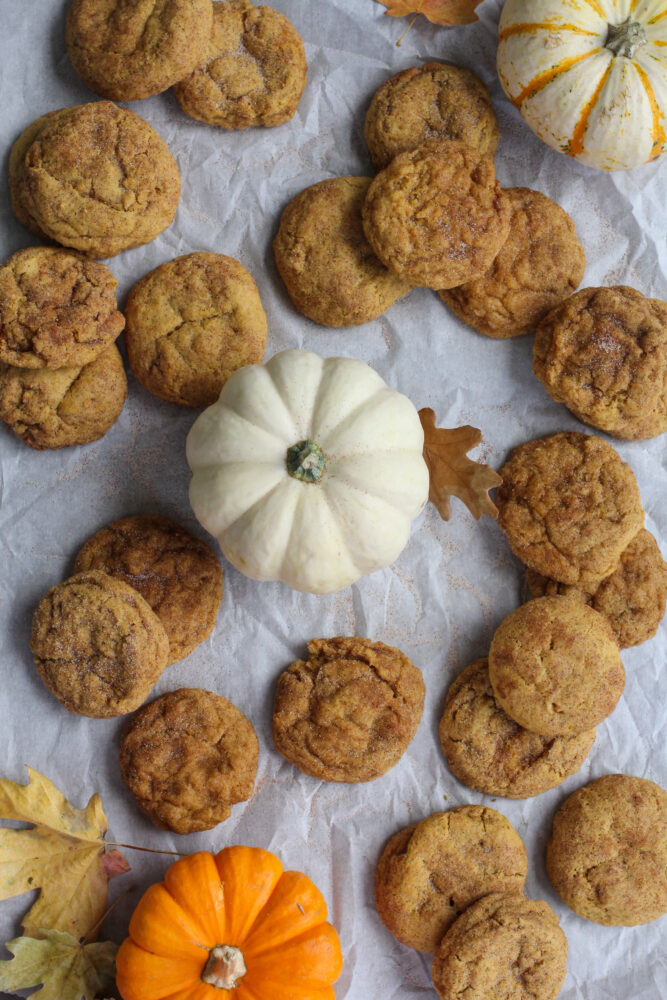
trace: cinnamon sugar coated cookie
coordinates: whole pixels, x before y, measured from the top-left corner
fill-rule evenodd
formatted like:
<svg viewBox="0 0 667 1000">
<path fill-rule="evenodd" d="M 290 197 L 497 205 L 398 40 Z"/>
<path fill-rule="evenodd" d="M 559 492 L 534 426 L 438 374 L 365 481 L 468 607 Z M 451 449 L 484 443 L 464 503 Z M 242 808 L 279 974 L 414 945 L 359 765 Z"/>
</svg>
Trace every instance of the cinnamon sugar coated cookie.
<svg viewBox="0 0 667 1000">
<path fill-rule="evenodd" d="M 210 635 L 214 627 L 222 596 L 223 578 L 220 562 L 209 546 L 172 520 L 157 514 L 143 514 L 124 518 L 113 522 L 93 535 L 84 545 L 76 557 L 74 569 L 76 573 L 99 570 L 121 580 L 139 592 L 159 619 L 169 639 L 168 664 L 183 659 Z"/>
<path fill-rule="evenodd" d="M 123 330 L 125 321 L 116 304 L 116 279 L 105 265 L 68 251 L 44 247 L 23 249 L 11 256 L 0 268 L 0 362 L 26 369 L 46 368 L 81 367 L 94 360 L 112 344 Z"/>
<path fill-rule="evenodd" d="M 33 616 L 30 644 L 38 674 L 48 689 L 70 712 L 96 718 L 106 718 L 131 712 L 143 702 L 166 666 L 169 646 L 167 635 L 159 620 L 141 595 L 125 583 L 102 572 L 87 572 L 75 575 L 54 587 L 41 600 Z"/>
<path fill-rule="evenodd" d="M 576 432 L 563 432 L 523 444 L 514 449 L 508 461 L 500 471 L 503 482 L 497 491 L 498 523 L 507 536 L 513 553 L 530 568 L 559 582 L 585 587 L 596 584 L 614 571 L 626 547 L 643 526 L 644 516 L 638 487 L 632 470 L 608 443 L 597 437 Z"/>
<path fill-rule="evenodd" d="M 196 69 L 174 87 L 175 94 L 184 111 L 193 118 L 208 124 L 230 129 L 242 129 L 252 126 L 277 126 L 291 119 L 295 114 L 306 80 L 307 67 L 303 42 L 298 32 L 284 14 L 267 6 L 255 6 L 247 0 L 224 0 L 213 4 L 213 25 L 206 53 Z"/>
<path fill-rule="evenodd" d="M 112 345 L 93 361 L 82 367 L 68 367 L 56 369 L 31 369 L 17 368 L 0 363 L 0 418 L 23 442 L 36 449 L 51 449 L 90 443 L 102 437 L 118 419 L 127 395 L 127 382 L 122 358 L 117 348 Z"/>
<path fill-rule="evenodd" d="M 370 244 L 381 261 L 397 276 L 412 284 L 437 289 L 453 287 L 485 273 L 509 235 L 510 203 L 496 180 L 492 158 L 457 141 L 430 141 L 413 151 L 399 154 L 371 183 L 363 208 L 363 227 Z"/>
<path fill-rule="evenodd" d="M 132 718 L 122 734 L 119 752 L 121 776 L 140 807 L 157 826 L 181 834 L 207 830 L 228 818 L 234 804 L 248 799 L 252 795 L 257 769 L 259 745 L 254 729 L 246 717 L 227 699 L 207 690 L 182 688 L 163 695 L 141 708 Z"/>
<path fill-rule="evenodd" d="M 619 774 L 610 774 L 593 781 L 568 797 L 554 816 L 553 831 L 547 846 L 546 861 L 547 873 L 555 890 L 564 902 L 580 916 L 603 925 L 634 926 L 655 920 L 667 912 L 667 792 L 651 780 Z"/>
<path fill-rule="evenodd" d="M 8 176 L 12 209 L 17 219 L 36 236 L 49 243 L 50 237 L 45 234 L 23 204 L 22 195 L 22 189 L 24 185 L 24 162 L 26 153 L 44 126 L 58 117 L 62 117 L 64 113 L 75 110 L 70 108 L 48 112 L 38 118 L 23 131 L 13 144 L 10 151 Z"/>
<path fill-rule="evenodd" d="M 330 639 L 315 639 L 308 643 L 309 659 L 296 661 L 279 678 L 273 709 L 273 735 L 277 750 L 307 774 L 325 781 L 354 782 L 370 781 L 382 775 L 397 763 L 415 734 L 422 715 L 425 690 L 422 674 L 402 652 L 383 643 L 355 637 L 338 637 Z"/>
<path fill-rule="evenodd" d="M 582 421 L 617 437 L 632 440 L 652 438 L 667 431 L 667 302 L 646 297 L 634 288 L 618 286 L 609 288 L 587 288 L 573 295 L 544 318 L 538 329 L 534 344 L 533 370 L 552 398 L 563 403 Z"/>
<path fill-rule="evenodd" d="M 487 89 L 479 78 L 466 69 L 440 62 L 429 62 L 420 67 L 411 67 L 391 77 L 380 86 L 372 100 L 365 119 L 365 136 L 374 166 L 379 170 L 385 168 L 397 154 L 415 149 L 430 139 L 447 139 L 460 141 L 484 154 L 494 155 L 498 144 L 499 131 Z"/>
<path fill-rule="evenodd" d="M 410 286 L 385 268 L 370 247 L 362 226 L 362 206 L 372 179 L 360 177 L 343 177 L 322 181 L 297 194 L 284 209 L 273 245 L 277 267 L 295 307 L 314 322 L 333 327 L 358 325 L 377 319 L 398 299 L 409 292 Z"/>
<path fill-rule="evenodd" d="M 530 900 L 516 894 L 491 893 L 470 906 L 446 933 L 435 955 L 432 972 L 435 989 L 443 1000 L 555 1000 L 565 980 L 568 949 L 567 940 L 551 907 L 541 900 Z"/>
<path fill-rule="evenodd" d="M 559 583 L 530 570 L 525 573 L 531 596 L 560 595 L 569 597 L 589 605 L 608 619 L 620 648 L 626 648 L 640 644 L 654 636 L 664 615 L 667 598 L 667 567 L 656 541 L 651 533 L 644 529 L 639 532 L 622 553 L 620 561 L 613 573 L 598 584 L 592 592 Z"/>
<path fill-rule="evenodd" d="M 178 168 L 166 145 L 150 125 L 133 112 L 105 100 L 60 110 L 37 121 L 16 142 L 10 162 L 12 200 L 17 216 L 49 239 L 99 258 L 112 256 L 126 249 L 150 242 L 173 221 L 180 195 L 180 177 Z"/>
<path fill-rule="evenodd" d="M 487 794 L 515 799 L 535 796 L 562 783 L 569 776 L 579 770 L 595 741 L 595 728 L 573 736 L 545 737 L 529 731 L 518 724 L 497 703 L 489 677 L 488 662 L 485 658 L 472 662 L 450 685 L 439 727 L 439 737 L 443 752 L 453 774 L 468 787 Z"/>
<path fill-rule="evenodd" d="M 267 321 L 255 281 L 248 271 L 234 258 L 215 253 L 195 252 L 164 263 L 143 277 L 130 291 L 125 308 L 127 326 L 125 338 L 130 366 L 138 381 L 149 391 L 163 399 L 183 406 L 204 407 L 216 402 L 223 386 L 231 374 L 239 367 L 262 362 L 267 338 Z"/>
<path fill-rule="evenodd" d="M 385 846 L 376 870 L 375 897 L 379 915 L 392 934 L 402 943 L 421 951 L 432 953 L 436 951 L 447 929 L 466 908 L 481 897 L 495 891 L 522 893 L 527 872 L 527 855 L 522 840 L 504 816 L 492 808 L 471 805 L 436 813 L 394 835 Z"/>
<path fill-rule="evenodd" d="M 486 274 L 458 287 L 441 291 L 440 296 L 458 317 L 481 333 L 494 338 L 514 337 L 532 332 L 547 313 L 575 291 L 583 277 L 586 263 L 585 253 L 577 237 L 572 219 L 563 209 L 545 195 L 527 188 L 504 189 L 511 208 L 509 235 Z"/>
<path fill-rule="evenodd" d="M 625 674 L 614 635 L 606 618 L 586 605 L 559 596 L 534 599 L 521 606 L 505 618 L 494 634 L 489 653 L 489 675 L 495 698 L 509 716 L 529 731 L 548 737 L 577 735 L 593 728 L 613 711 L 624 689 Z"/>
<path fill-rule="evenodd" d="M 72 0 L 67 17 L 65 39 L 68 54 L 74 68 L 85 84 L 102 97 L 120 101 L 136 100 L 160 93 L 190 73 L 204 58 L 212 24 L 212 0 L 83 0 Z"/>
</svg>

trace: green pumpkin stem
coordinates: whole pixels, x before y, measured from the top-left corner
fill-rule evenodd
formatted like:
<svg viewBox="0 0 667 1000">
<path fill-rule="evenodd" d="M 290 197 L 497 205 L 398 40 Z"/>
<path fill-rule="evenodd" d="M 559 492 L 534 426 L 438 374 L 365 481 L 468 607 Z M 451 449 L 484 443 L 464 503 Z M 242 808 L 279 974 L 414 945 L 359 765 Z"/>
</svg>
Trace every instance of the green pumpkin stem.
<svg viewBox="0 0 667 1000">
<path fill-rule="evenodd" d="M 608 33 L 605 45 L 614 55 L 632 58 L 636 50 L 647 43 L 647 37 L 644 27 L 638 22 L 632 21 L 630 15 L 625 21 L 617 25 L 608 24 Z"/>
<path fill-rule="evenodd" d="M 317 483 L 323 475 L 325 462 L 324 454 L 317 444 L 310 440 L 303 440 L 288 448 L 286 455 L 286 464 L 289 475 L 305 483 Z"/>
</svg>

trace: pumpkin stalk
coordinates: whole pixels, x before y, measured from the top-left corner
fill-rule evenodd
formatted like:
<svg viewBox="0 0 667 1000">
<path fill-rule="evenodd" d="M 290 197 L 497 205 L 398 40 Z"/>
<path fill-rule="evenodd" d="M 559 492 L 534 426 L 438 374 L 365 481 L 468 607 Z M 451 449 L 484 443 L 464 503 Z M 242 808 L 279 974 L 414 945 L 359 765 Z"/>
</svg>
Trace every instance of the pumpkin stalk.
<svg viewBox="0 0 667 1000">
<path fill-rule="evenodd" d="M 292 446 L 287 450 L 286 459 L 287 470 L 290 476 L 306 483 L 317 483 L 323 474 L 325 462 L 324 454 L 317 444 L 310 440 L 303 440 Z"/>
<path fill-rule="evenodd" d="M 617 25 L 608 24 L 608 33 L 605 45 L 614 55 L 632 58 L 636 50 L 647 43 L 647 36 L 644 28 L 639 22 L 633 22 L 629 16 L 625 21 Z"/>
<path fill-rule="evenodd" d="M 231 990 L 237 986 L 237 982 L 247 971 L 241 950 L 235 946 L 227 945 L 216 945 L 210 952 L 209 957 L 201 976 L 201 981 L 220 989 Z"/>
</svg>

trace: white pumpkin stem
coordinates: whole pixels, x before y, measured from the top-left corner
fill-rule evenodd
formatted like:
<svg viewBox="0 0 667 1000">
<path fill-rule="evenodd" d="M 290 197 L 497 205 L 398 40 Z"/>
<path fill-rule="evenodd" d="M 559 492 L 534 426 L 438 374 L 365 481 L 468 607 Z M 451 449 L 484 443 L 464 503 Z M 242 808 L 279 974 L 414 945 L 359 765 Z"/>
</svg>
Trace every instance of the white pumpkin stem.
<svg viewBox="0 0 667 1000">
<path fill-rule="evenodd" d="M 209 957 L 201 976 L 201 981 L 220 989 L 231 990 L 237 986 L 237 982 L 247 971 L 241 950 L 235 946 L 227 945 L 216 945 L 210 952 Z"/>
<path fill-rule="evenodd" d="M 286 465 L 289 475 L 305 483 L 317 483 L 323 475 L 325 460 L 325 455 L 316 443 L 308 439 L 299 442 L 288 449 L 286 456 Z"/>
<path fill-rule="evenodd" d="M 647 43 L 647 37 L 644 27 L 638 22 L 633 22 L 629 16 L 625 21 L 617 25 L 608 24 L 608 33 L 605 45 L 614 55 L 632 58 L 636 50 Z"/>
</svg>

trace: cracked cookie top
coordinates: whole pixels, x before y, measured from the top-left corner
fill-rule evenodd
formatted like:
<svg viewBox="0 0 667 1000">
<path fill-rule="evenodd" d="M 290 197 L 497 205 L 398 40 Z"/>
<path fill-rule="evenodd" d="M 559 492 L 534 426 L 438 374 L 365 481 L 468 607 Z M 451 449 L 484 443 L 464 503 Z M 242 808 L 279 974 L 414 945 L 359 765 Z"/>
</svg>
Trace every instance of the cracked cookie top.
<svg viewBox="0 0 667 1000">
<path fill-rule="evenodd" d="M 125 101 L 145 98 L 163 91 L 188 75 L 204 59 L 212 25 L 212 0 L 72 0 L 67 19 L 65 39 L 68 54 L 74 68 L 85 84 L 101 96 L 112 100 Z"/>
<path fill-rule="evenodd" d="M 392 934 L 401 942 L 420 951 L 434 953 L 447 929 L 471 903 L 491 892 L 501 891 L 521 894 L 527 874 L 527 855 L 523 841 L 506 818 L 496 810 L 483 806 L 467 805 L 444 812 L 437 812 L 395 834 L 385 846 L 376 869 L 375 897 L 379 915 Z"/>
<path fill-rule="evenodd" d="M 48 238 L 94 257 L 103 258 L 151 241 L 173 221 L 180 195 L 180 177 L 178 168 L 166 145 L 150 125 L 133 112 L 106 100 L 60 110 L 44 117 L 31 125 L 16 141 L 10 159 L 13 204 L 19 218 Z"/>
<path fill-rule="evenodd" d="M 184 111 L 196 120 L 229 129 L 242 129 L 252 126 L 277 126 L 293 118 L 305 84 L 307 68 L 303 42 L 298 32 L 284 14 L 266 6 L 255 6 L 247 0 L 225 0 L 213 3 L 213 26 L 206 53 L 197 68 L 174 87 L 175 94 Z"/>
<path fill-rule="evenodd" d="M 447 693 L 445 708 L 439 726 L 439 735 L 442 748 L 452 773 L 467 786 L 490 795 L 518 799 L 537 795 L 560 784 L 570 775 L 578 771 L 593 745 L 596 733 L 594 728 L 573 736 L 542 736 L 527 730 L 514 721 L 498 704 L 490 682 L 487 658 L 473 661 L 452 683 Z"/>
<path fill-rule="evenodd" d="M 248 719 L 226 698 L 206 690 L 181 688 L 161 696 L 141 708 L 129 722 L 122 735 L 119 751 L 121 776 L 142 809 L 157 826 L 182 834 L 207 830 L 228 818 L 233 804 L 249 799 L 253 791 L 257 767 L 259 746 L 256 734 Z"/>
<path fill-rule="evenodd" d="M 494 634 L 489 653 L 489 675 L 495 698 L 509 716 L 529 731 L 548 737 L 577 735 L 593 728 L 613 711 L 624 689 L 625 675 L 616 640 L 607 619 L 587 605 L 558 596 L 536 598 L 521 606 L 505 618 Z"/>
<path fill-rule="evenodd" d="M 167 663 L 169 644 L 164 628 L 148 604 L 139 593 L 122 581 L 97 570 L 73 576 L 52 588 L 41 600 L 33 616 L 30 644 L 40 678 L 52 694 L 71 712 L 97 718 L 111 717 L 131 712 L 143 702 Z"/>
<path fill-rule="evenodd" d="M 365 119 L 365 136 L 376 170 L 384 169 L 398 153 L 416 149 L 429 139 L 444 139 L 461 141 L 485 154 L 495 155 L 500 133 L 487 89 L 480 79 L 468 70 L 444 63 L 429 62 L 420 67 L 411 67 L 392 76 L 381 85 L 373 97 Z"/>
<path fill-rule="evenodd" d="M 356 637 L 337 637 L 329 639 L 315 639 L 308 643 L 309 657 L 307 661 L 295 661 L 279 678 L 273 709 L 273 733 L 276 749 L 305 773 L 325 781 L 354 782 L 370 781 L 382 775 L 398 762 L 415 734 L 422 715 L 425 690 L 422 674 L 402 652 L 383 643 Z"/>
<path fill-rule="evenodd" d="M 609 576 L 617 566 L 623 551 L 642 527 L 644 518 L 639 491 L 633 472 L 611 445 L 600 438 L 576 432 L 564 432 L 518 445 L 500 472 L 503 481 L 497 492 L 498 522 L 508 539 L 514 554 L 533 570 L 560 582 L 586 588 Z"/>
<path fill-rule="evenodd" d="M 240 367 L 262 362 L 267 338 L 267 322 L 255 281 L 247 270 L 235 259 L 221 254 L 196 252 L 166 262 L 144 276 L 131 290 L 126 303 L 126 343 L 130 366 L 138 380 L 147 390 L 165 400 L 185 406 L 202 407 L 214 404 L 229 376 Z"/>
<path fill-rule="evenodd" d="M 123 330 L 125 323 L 124 317 L 117 309 L 115 291 L 117 282 L 110 270 L 103 264 L 64 250 L 44 247 L 23 249 L 11 256 L 0 268 L 0 361 L 23 369 L 81 367 L 94 360 L 112 344 Z"/>
<path fill-rule="evenodd" d="M 546 861 L 547 873 L 556 892 L 567 905 L 582 917 L 604 925 L 634 926 L 652 921 L 667 913 L 667 792 L 649 779 L 612 773 L 602 777 L 579 789 L 567 798 L 554 817 L 552 834 L 547 846 Z"/>
</svg>

